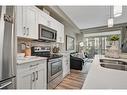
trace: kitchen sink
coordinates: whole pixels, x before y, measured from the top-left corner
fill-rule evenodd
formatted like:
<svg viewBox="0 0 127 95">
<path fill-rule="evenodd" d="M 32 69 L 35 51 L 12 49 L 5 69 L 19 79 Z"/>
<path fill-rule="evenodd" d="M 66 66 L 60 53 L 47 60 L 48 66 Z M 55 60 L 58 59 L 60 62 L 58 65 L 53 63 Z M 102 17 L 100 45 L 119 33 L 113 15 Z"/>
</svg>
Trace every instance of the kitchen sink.
<svg viewBox="0 0 127 95">
<path fill-rule="evenodd" d="M 120 70 L 127 71 L 127 62 L 122 61 L 118 60 L 114 60 L 106 59 L 100 59 L 101 64 L 99 65 L 102 67 L 112 69 Z"/>
</svg>

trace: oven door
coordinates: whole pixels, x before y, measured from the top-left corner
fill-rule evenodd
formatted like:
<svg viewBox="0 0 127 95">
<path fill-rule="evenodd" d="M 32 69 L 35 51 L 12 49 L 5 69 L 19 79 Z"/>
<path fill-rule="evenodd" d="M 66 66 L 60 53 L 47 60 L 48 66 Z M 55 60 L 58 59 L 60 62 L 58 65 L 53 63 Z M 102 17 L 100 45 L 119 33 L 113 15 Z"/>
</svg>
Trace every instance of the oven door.
<svg viewBox="0 0 127 95">
<path fill-rule="evenodd" d="M 62 59 L 60 58 L 56 58 L 58 59 L 53 59 L 49 60 L 48 65 L 48 82 L 52 81 L 52 80 L 62 74 L 63 70 L 62 69 Z"/>
</svg>

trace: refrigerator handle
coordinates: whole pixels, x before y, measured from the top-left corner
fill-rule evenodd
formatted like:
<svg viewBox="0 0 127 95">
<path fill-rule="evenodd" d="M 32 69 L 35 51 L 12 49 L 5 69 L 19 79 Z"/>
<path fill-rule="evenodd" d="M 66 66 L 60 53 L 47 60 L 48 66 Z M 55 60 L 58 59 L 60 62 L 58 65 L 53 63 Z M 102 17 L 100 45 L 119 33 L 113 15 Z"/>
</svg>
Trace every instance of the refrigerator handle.
<svg viewBox="0 0 127 95">
<path fill-rule="evenodd" d="M 10 85 L 11 84 L 13 83 L 11 82 L 7 82 L 9 83 L 3 84 L 4 85 L 0 86 L 0 90 L 1 89 Z"/>
</svg>

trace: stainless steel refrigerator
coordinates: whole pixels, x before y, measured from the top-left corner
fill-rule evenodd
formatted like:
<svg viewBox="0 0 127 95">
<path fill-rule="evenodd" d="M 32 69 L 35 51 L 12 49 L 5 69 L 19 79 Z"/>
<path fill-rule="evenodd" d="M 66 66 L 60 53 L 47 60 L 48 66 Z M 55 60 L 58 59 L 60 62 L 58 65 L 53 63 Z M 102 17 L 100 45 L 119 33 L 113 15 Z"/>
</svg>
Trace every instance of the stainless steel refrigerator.
<svg viewBox="0 0 127 95">
<path fill-rule="evenodd" d="M 16 40 L 15 37 L 16 39 L 14 28 L 14 7 L 12 6 L 0 6 L 0 89 L 15 89 L 16 87 L 16 75 L 15 77 L 16 73 L 16 56 L 15 58 L 16 52 L 15 44 Z"/>
</svg>

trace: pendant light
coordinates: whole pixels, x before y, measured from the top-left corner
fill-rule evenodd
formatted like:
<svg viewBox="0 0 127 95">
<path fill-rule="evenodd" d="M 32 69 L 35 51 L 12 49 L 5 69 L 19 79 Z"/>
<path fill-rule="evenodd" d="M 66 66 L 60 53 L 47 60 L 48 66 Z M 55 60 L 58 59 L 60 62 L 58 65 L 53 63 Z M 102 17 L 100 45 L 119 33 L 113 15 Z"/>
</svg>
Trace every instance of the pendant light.
<svg viewBox="0 0 127 95">
<path fill-rule="evenodd" d="M 118 17 L 122 15 L 122 6 L 114 6 L 114 17 Z"/>
<path fill-rule="evenodd" d="M 110 16 L 108 20 L 108 27 L 113 27 L 113 18 L 111 16 L 111 5 L 110 7 Z"/>
</svg>

